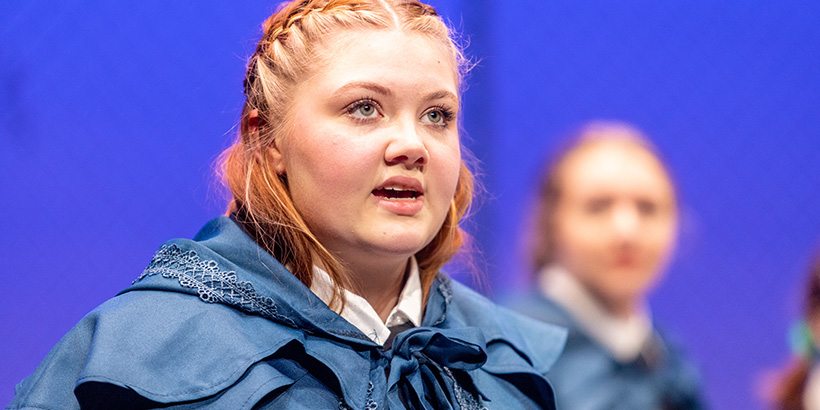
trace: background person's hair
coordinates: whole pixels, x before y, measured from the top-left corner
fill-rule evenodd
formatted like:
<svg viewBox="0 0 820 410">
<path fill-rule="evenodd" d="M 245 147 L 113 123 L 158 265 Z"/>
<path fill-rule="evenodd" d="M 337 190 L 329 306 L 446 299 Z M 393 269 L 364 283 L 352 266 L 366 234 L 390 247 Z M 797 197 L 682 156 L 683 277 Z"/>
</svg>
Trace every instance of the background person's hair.
<svg viewBox="0 0 820 410">
<path fill-rule="evenodd" d="M 568 135 L 564 142 L 546 161 L 546 166 L 537 182 L 538 192 L 534 203 L 533 218 L 530 230 L 527 236 L 531 271 L 536 274 L 543 268 L 555 262 L 555 239 L 554 216 L 556 207 L 561 198 L 562 192 L 563 167 L 566 161 L 571 155 L 584 148 L 604 141 L 615 141 L 641 148 L 650 154 L 657 160 L 670 183 L 676 200 L 677 196 L 676 188 L 670 171 L 657 148 L 652 144 L 648 137 L 635 127 L 627 123 L 615 121 L 593 121 L 585 124 L 576 131 Z"/>
<path fill-rule="evenodd" d="M 311 286 L 314 258 L 318 258 L 336 284 L 331 306 L 344 306 L 343 289 L 358 289 L 343 263 L 319 242 L 292 202 L 286 175 L 278 175 L 265 150 L 278 138 L 289 133 L 289 111 L 295 87 L 326 61 L 326 42 L 342 30 L 373 29 L 395 29 L 425 35 L 441 44 L 452 56 L 455 77 L 459 84 L 466 69 L 466 61 L 451 31 L 432 7 L 413 0 L 315 0 L 317 1 L 291 1 L 265 21 L 262 37 L 249 61 L 245 81 L 246 102 L 243 107 L 239 139 L 222 154 L 222 172 L 233 197 L 228 212 L 235 215 L 261 247 L 272 254 L 307 286 Z M 459 222 L 469 207 L 473 197 L 473 176 L 462 160 L 457 188 L 443 225 L 431 242 L 416 254 L 425 299 L 436 273 L 461 247 L 466 235 L 459 227 Z M 251 124 L 250 115 L 256 109 L 259 123 Z"/>
</svg>

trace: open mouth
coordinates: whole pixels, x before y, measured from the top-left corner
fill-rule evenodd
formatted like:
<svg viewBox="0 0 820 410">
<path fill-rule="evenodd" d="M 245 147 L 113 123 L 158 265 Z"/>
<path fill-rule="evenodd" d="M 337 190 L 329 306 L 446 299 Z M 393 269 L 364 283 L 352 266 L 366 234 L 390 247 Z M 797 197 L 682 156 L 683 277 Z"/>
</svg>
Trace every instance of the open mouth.
<svg viewBox="0 0 820 410">
<path fill-rule="evenodd" d="M 372 191 L 375 196 L 385 199 L 392 200 L 413 200 L 421 196 L 421 192 L 412 189 L 404 188 L 387 187 L 383 188 L 376 189 Z"/>
</svg>

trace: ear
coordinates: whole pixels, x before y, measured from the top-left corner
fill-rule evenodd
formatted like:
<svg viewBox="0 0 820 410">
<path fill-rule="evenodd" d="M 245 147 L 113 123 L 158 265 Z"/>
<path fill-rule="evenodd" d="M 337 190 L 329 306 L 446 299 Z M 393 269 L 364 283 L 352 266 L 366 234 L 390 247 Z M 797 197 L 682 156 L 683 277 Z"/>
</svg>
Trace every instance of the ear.
<svg viewBox="0 0 820 410">
<path fill-rule="evenodd" d="M 276 140 L 274 140 L 273 144 L 267 148 L 267 153 L 276 173 L 281 176 L 286 174 L 286 169 L 284 159 L 281 151 L 279 148 Z"/>
<path fill-rule="evenodd" d="M 258 136 L 259 129 L 260 121 L 258 109 L 253 109 L 248 112 L 248 116 L 246 125 L 248 133 L 255 135 L 253 136 Z"/>
<path fill-rule="evenodd" d="M 278 146 L 276 138 L 269 147 L 264 149 L 273 165 L 275 170 L 278 175 L 286 175 L 286 170 L 282 153 Z M 252 134 L 258 134 L 261 120 L 257 109 L 249 110 L 247 122 L 248 132 Z"/>
</svg>

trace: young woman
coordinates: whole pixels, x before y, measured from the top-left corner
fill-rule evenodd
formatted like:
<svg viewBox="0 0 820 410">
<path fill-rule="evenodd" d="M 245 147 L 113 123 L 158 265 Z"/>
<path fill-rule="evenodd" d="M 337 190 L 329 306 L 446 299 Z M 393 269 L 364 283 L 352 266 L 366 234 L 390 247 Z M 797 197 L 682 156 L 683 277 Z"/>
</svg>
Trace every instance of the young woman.
<svg viewBox="0 0 820 410">
<path fill-rule="evenodd" d="M 569 409 L 696 409 L 702 407 L 695 373 L 678 348 L 655 329 L 646 300 L 649 291 L 664 269 L 675 240 L 678 216 L 676 195 L 670 176 L 653 147 L 640 132 L 625 124 L 600 122 L 586 125 L 557 157 L 542 177 L 532 241 L 537 283 L 532 293 L 515 298 L 515 308 L 543 321 L 566 326 L 570 331 L 565 351 L 549 374 L 559 405 Z"/>
<path fill-rule="evenodd" d="M 438 271 L 460 247 L 464 236 L 458 225 L 472 198 L 472 176 L 462 160 L 458 124 L 463 56 L 433 8 L 415 1 L 361 0 L 291 1 L 265 22 L 263 35 L 248 66 L 240 138 L 224 155 L 224 175 L 233 195 L 227 216 L 210 221 L 193 240 L 178 239 L 165 243 L 133 285 L 89 314 L 62 339 L 33 374 L 21 383 L 10 408 L 180 408 L 260 409 L 264 408 L 357 409 L 395 408 L 456 409 L 499 408 L 554 408 L 552 390 L 543 376 L 562 348 L 564 331 L 506 312 Z"/>
<path fill-rule="evenodd" d="M 810 268 L 803 305 L 804 313 L 803 321 L 795 328 L 793 336 L 795 355 L 791 363 L 781 376 L 774 388 L 774 403 L 777 409 L 784 410 L 820 410 L 820 362 L 818 352 L 820 337 L 820 252 L 818 252 Z"/>
</svg>

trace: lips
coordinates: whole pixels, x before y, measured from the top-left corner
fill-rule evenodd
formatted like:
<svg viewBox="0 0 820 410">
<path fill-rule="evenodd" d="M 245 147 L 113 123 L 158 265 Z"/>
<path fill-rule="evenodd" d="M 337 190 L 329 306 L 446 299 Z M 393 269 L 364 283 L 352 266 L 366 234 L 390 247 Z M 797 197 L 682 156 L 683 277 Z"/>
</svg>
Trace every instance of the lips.
<svg viewBox="0 0 820 410">
<path fill-rule="evenodd" d="M 371 192 L 377 197 L 388 200 L 415 200 L 423 195 L 423 190 L 419 181 L 413 178 L 405 177 L 391 177 Z"/>
<path fill-rule="evenodd" d="M 372 194 L 377 200 L 378 205 L 383 209 L 393 214 L 403 216 L 412 216 L 417 215 L 424 209 L 424 191 L 419 181 L 413 178 L 397 176 L 388 179 L 372 191 Z"/>
<path fill-rule="evenodd" d="M 615 256 L 613 261 L 614 265 L 621 268 L 630 268 L 638 264 L 637 256 L 631 253 L 622 253 Z"/>
<path fill-rule="evenodd" d="M 420 195 L 420 193 L 416 191 L 412 190 L 407 190 L 399 188 L 384 188 L 372 191 L 374 195 L 381 198 L 388 199 L 399 200 L 414 199 Z"/>
</svg>

